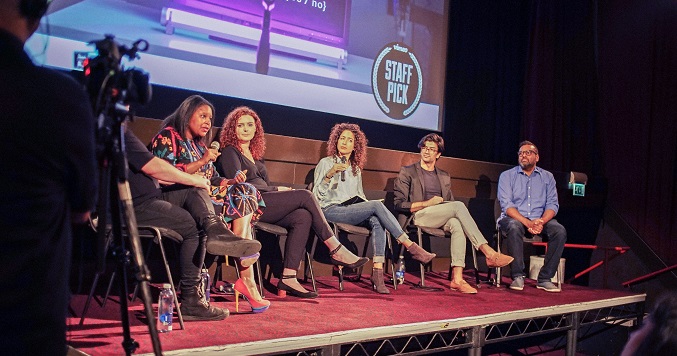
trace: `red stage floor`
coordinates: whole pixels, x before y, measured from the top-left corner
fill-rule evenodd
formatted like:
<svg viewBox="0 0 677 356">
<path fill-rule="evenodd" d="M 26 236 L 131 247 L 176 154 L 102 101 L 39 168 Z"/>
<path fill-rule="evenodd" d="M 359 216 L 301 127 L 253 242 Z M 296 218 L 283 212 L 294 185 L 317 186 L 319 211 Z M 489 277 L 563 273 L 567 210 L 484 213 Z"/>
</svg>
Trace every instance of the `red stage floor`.
<svg viewBox="0 0 677 356">
<path fill-rule="evenodd" d="M 266 297 L 273 303 L 267 312 L 260 314 L 250 314 L 248 304 L 241 305 L 240 313 L 235 313 L 233 296 L 212 295 L 212 302 L 231 311 L 231 316 L 220 322 L 186 322 L 186 330 L 180 330 L 178 320 L 174 317 L 174 332 L 159 335 L 164 354 L 247 354 L 282 353 L 286 351 L 316 348 L 321 346 L 418 334 L 434 333 L 477 325 L 485 326 L 514 320 L 549 316 L 643 302 L 645 297 L 641 294 L 596 289 L 564 284 L 562 293 L 549 293 L 535 288 L 533 281 L 528 280 L 523 291 L 513 291 L 506 288 L 499 289 L 483 285 L 477 295 L 464 295 L 447 289 L 446 273 L 427 275 L 426 285 L 446 287 L 443 292 L 429 292 L 413 289 L 409 284 L 392 291 L 390 295 L 381 295 L 372 291 L 365 277 L 358 283 L 346 282 L 344 291 L 339 291 L 337 277 L 319 277 L 318 282 L 319 299 L 305 300 L 292 297 L 280 298 L 268 291 Z M 124 354 L 121 344 L 123 338 L 118 303 L 109 301 L 104 309 L 93 302 L 83 326 L 77 325 L 86 296 L 75 295 L 70 307 L 76 315 L 68 319 L 69 326 L 68 341 L 73 348 L 90 355 L 117 355 Z M 136 354 L 153 353 L 142 304 L 138 302 L 130 304 L 130 317 L 132 337 L 141 344 Z M 418 282 L 413 275 L 408 279 Z"/>
</svg>

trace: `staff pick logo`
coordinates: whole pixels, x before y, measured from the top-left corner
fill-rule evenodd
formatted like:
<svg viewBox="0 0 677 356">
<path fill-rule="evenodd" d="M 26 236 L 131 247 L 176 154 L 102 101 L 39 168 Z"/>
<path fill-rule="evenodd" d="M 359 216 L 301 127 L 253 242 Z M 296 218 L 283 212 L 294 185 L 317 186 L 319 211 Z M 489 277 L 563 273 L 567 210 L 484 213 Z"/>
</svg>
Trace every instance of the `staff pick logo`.
<svg viewBox="0 0 677 356">
<path fill-rule="evenodd" d="M 372 87 L 374 97 L 379 107 L 388 117 L 399 120 L 404 119 L 411 115 L 419 105 L 423 86 L 422 73 L 419 63 L 411 49 L 402 43 L 390 43 L 381 50 L 375 60 L 372 69 Z"/>
</svg>

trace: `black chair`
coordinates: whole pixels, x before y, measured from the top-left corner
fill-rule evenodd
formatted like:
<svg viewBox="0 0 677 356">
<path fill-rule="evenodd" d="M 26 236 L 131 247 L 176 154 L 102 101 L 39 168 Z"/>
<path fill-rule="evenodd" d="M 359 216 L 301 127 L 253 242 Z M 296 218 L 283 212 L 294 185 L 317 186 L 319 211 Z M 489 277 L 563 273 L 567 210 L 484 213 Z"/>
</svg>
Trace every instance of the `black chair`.
<svg viewBox="0 0 677 356">
<path fill-rule="evenodd" d="M 144 239 L 149 239 L 149 245 L 146 251 L 145 258 L 147 262 L 152 247 L 155 243 L 159 246 L 165 269 L 174 297 L 175 308 L 178 316 L 181 329 L 185 330 L 184 322 L 181 311 L 179 307 L 178 298 L 172 276 L 170 267 L 167 259 L 163 242 L 163 237 L 175 242 L 181 244 L 183 240 L 182 236 L 173 230 L 160 227 L 145 225 L 138 225 L 139 238 Z M 97 286 L 100 273 L 96 272 L 89 295 L 84 306 L 79 325 L 83 325 L 84 321 Z M 104 307 L 110 293 L 116 272 L 113 272 L 109 281 L 106 293 L 102 302 L 101 306 Z M 112 242 L 112 229 L 108 226 L 106 232 L 106 247 L 104 252 L 107 253 L 109 247 Z M 90 225 L 96 232 L 97 228 L 97 219 L 90 219 Z M 135 286 L 132 301 L 135 298 L 138 286 Z"/>
<path fill-rule="evenodd" d="M 500 228 L 498 223 L 496 223 L 495 232 L 495 247 L 496 251 L 500 253 L 502 249 L 501 246 L 503 241 L 505 237 L 502 232 Z M 522 239 L 524 245 L 531 245 L 535 243 L 543 242 L 542 236 L 538 235 L 531 235 L 531 237 L 523 236 Z M 502 287 L 501 286 L 502 276 L 502 267 L 495 267 L 495 277 L 493 285 L 498 288 Z M 496 199 L 494 210 L 494 214 L 497 221 L 501 215 L 501 211 L 500 202 Z M 558 279 L 558 286 L 561 290 L 561 285 L 563 277 L 561 269 L 558 263 L 558 269 L 557 273 Z M 528 255 L 525 252 L 524 256 Z"/>
<path fill-rule="evenodd" d="M 532 237 L 523 236 L 522 239 L 524 245 L 532 245 L 535 243 L 539 243 L 544 242 L 542 236 L 538 235 L 532 235 Z M 496 251 L 500 253 L 501 251 L 501 245 L 502 241 L 505 237 L 498 224 L 496 224 Z M 494 282 L 494 287 L 500 288 L 501 284 L 502 268 L 497 266 L 495 269 L 496 276 Z M 561 286 L 563 278 L 563 272 L 561 268 L 561 263 L 558 263 L 557 276 L 557 281 L 558 287 L 561 291 Z M 528 255 L 525 252 L 524 256 Z"/>
<path fill-rule="evenodd" d="M 365 243 L 362 250 L 362 257 L 365 257 L 368 247 L 371 231 L 366 227 L 336 222 L 328 221 L 336 237 L 343 236 L 347 237 L 349 235 L 359 236 L 365 238 Z M 343 267 L 338 265 L 339 290 L 344 291 L 343 283 L 344 279 Z M 387 256 L 389 252 L 392 256 L 392 249 L 391 240 L 388 232 L 386 232 L 387 249 L 386 254 Z M 310 252 L 310 256 L 314 256 L 317 244 L 317 238 L 313 242 L 312 247 Z M 357 281 L 360 280 L 364 266 L 360 266 L 357 271 Z M 394 271 L 392 259 L 390 259 L 391 263 L 390 264 Z M 394 287 L 396 281 L 393 279 Z"/>
<path fill-rule="evenodd" d="M 423 246 L 423 236 L 426 235 L 433 237 L 444 238 L 450 238 L 451 234 L 443 229 L 420 226 L 415 224 L 413 214 L 408 214 L 403 225 L 403 229 L 408 232 L 415 232 L 417 237 L 419 246 Z M 418 287 L 423 289 L 439 291 L 443 289 L 440 288 L 432 287 L 427 287 L 425 284 L 425 274 L 426 266 L 422 263 L 420 263 L 420 282 Z M 476 251 L 471 245 L 470 248 L 473 260 L 473 268 L 477 287 L 480 288 L 480 279 L 479 275 Z M 451 265 L 449 271 L 449 278 L 451 278 Z"/>
<path fill-rule="evenodd" d="M 342 235 L 346 237 L 350 235 L 360 236 L 365 238 L 364 248 L 362 250 L 362 257 L 366 257 L 366 253 L 368 249 L 368 245 L 371 232 L 368 228 L 361 226 L 353 225 L 345 223 L 333 222 L 328 220 L 329 225 L 331 226 L 335 237 L 339 238 Z M 338 266 L 339 290 L 344 291 L 343 285 L 344 275 L 342 266 Z M 389 233 L 386 230 L 386 236 L 387 246 L 386 257 L 389 252 L 392 257 L 392 246 Z M 313 239 L 312 246 L 310 252 L 310 256 L 315 256 L 315 252 L 317 244 L 317 239 Z M 357 282 L 361 279 L 362 272 L 364 266 L 360 266 L 357 272 Z M 311 181 L 306 187 L 306 189 L 312 192 L 314 183 Z M 394 271 L 393 259 L 391 257 L 391 267 Z M 396 280 L 393 278 L 394 287 L 396 288 Z M 387 273 L 387 268 L 383 271 Z M 387 265 L 385 263 L 384 269 Z"/>
<path fill-rule="evenodd" d="M 258 221 L 254 226 L 253 232 L 254 234 L 254 239 L 258 239 L 258 232 L 264 232 L 275 236 L 278 238 L 278 242 L 283 236 L 287 236 L 288 231 L 285 228 L 278 225 Z M 316 282 L 314 276 L 310 254 L 306 249 L 305 257 L 304 280 L 307 281 L 307 276 L 309 273 L 312 284 L 314 292 L 317 292 Z M 262 276 L 260 269 L 259 270 L 259 285 L 262 286 L 263 285 Z M 272 269 L 269 269 L 267 278 L 269 281 L 273 274 Z"/>
<path fill-rule="evenodd" d="M 261 232 L 268 233 L 275 236 L 279 239 L 288 234 L 288 232 L 284 227 L 274 224 L 258 221 L 253 224 L 253 237 L 255 240 L 259 240 L 258 233 Z M 255 264 L 260 296 L 265 297 L 265 289 L 263 286 L 263 275 L 259 260 Z M 314 291 L 317 292 L 314 274 L 312 268 L 311 259 L 309 254 L 306 250 L 306 264 L 307 268 L 305 269 L 310 275 Z M 223 260 L 217 260 L 217 265 L 212 286 L 215 286 L 217 281 L 222 279 L 222 266 Z M 234 264 L 238 278 L 239 276 L 239 270 L 236 263 Z M 268 278 L 270 278 L 272 274 L 272 270 L 269 270 Z"/>
</svg>

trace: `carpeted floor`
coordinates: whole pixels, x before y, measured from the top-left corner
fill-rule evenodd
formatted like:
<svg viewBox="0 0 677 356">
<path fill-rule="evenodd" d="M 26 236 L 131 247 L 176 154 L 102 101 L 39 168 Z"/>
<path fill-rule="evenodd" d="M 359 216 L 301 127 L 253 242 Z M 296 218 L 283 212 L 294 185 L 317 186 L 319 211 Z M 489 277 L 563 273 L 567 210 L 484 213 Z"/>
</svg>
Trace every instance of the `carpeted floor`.
<svg viewBox="0 0 677 356">
<path fill-rule="evenodd" d="M 240 313 L 235 312 L 234 296 L 212 294 L 212 304 L 230 309 L 231 315 L 226 320 L 214 322 L 186 322 L 186 330 L 180 330 L 178 320 L 174 317 L 174 332 L 159 335 L 163 351 L 187 349 L 216 345 L 223 345 L 319 334 L 359 329 L 440 320 L 444 320 L 596 300 L 630 295 L 632 293 L 595 289 L 565 284 L 562 293 L 549 293 L 536 289 L 533 281 L 527 280 L 523 291 L 513 291 L 506 288 L 497 289 L 483 284 L 477 295 L 465 295 L 449 290 L 445 273 L 426 275 L 426 284 L 445 288 L 442 292 L 427 292 L 412 288 L 409 284 L 418 282 L 415 276 L 408 275 L 408 284 L 391 291 L 391 295 L 381 295 L 372 291 L 366 275 L 360 282 L 345 282 L 345 291 L 339 291 L 337 277 L 319 277 L 318 282 L 319 298 L 311 300 L 300 299 L 292 297 L 280 298 L 269 291 L 265 297 L 272 302 L 269 310 L 261 314 L 252 314 L 247 303 L 240 304 Z M 72 347 L 90 355 L 123 355 L 119 305 L 113 297 L 103 309 L 98 303 L 92 303 L 83 327 L 78 325 L 86 295 L 75 295 L 71 304 L 72 317 L 68 319 L 69 327 L 68 340 Z M 132 337 L 141 344 L 136 354 L 153 352 L 142 304 L 137 300 L 129 308 Z M 158 288 L 152 288 L 155 297 Z"/>
</svg>

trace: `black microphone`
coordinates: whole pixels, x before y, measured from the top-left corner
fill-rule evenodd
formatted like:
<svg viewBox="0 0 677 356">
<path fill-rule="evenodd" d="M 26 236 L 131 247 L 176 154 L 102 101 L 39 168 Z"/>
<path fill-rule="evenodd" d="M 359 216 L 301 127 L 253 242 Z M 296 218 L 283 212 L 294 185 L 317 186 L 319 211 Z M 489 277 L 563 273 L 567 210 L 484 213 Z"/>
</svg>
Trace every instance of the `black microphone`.
<svg viewBox="0 0 677 356">
<path fill-rule="evenodd" d="M 210 144 L 210 148 L 213 149 L 217 150 L 218 152 L 220 149 L 220 143 L 218 141 L 214 141 Z"/>
<path fill-rule="evenodd" d="M 345 182 L 345 170 L 341 171 L 341 181 L 344 182 Z M 344 164 L 346 163 L 346 159 L 344 155 L 342 158 L 341 156 L 341 163 Z"/>
</svg>

